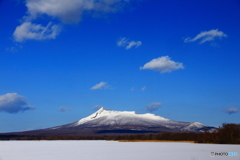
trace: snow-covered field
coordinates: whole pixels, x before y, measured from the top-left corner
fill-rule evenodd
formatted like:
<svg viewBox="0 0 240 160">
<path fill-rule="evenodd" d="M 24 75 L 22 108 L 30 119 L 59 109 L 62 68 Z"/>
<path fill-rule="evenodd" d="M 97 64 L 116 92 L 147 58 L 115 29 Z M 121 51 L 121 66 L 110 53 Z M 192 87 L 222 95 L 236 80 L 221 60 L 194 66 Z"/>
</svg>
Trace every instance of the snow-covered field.
<svg viewBox="0 0 240 160">
<path fill-rule="evenodd" d="M 240 154 L 240 145 L 226 145 L 204 144 L 178 143 L 149 142 L 126 142 L 104 141 L 0 141 L 0 160 L 240 160 L 240 155 L 237 156 L 219 156 L 211 157 L 210 154 L 212 151 L 217 152 L 237 152 Z"/>
</svg>

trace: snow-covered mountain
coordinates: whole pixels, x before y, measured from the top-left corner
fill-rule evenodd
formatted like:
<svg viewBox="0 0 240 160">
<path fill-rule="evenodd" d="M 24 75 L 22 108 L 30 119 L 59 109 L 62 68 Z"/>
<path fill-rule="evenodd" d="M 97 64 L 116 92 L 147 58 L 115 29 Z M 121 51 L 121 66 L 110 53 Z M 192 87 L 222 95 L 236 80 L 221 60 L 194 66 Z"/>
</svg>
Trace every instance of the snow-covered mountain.
<svg viewBox="0 0 240 160">
<path fill-rule="evenodd" d="M 154 133 L 167 131 L 170 132 L 200 132 L 205 129 L 209 129 L 213 128 L 198 122 L 183 122 L 170 120 L 163 117 L 148 113 L 146 114 L 138 114 L 133 111 L 119 111 L 105 110 L 104 108 L 100 108 L 99 110 L 87 117 L 83 118 L 76 122 L 69 124 L 61 126 L 50 128 L 50 129 L 54 130 L 79 128 L 86 129 L 86 128 L 91 129 L 97 129 L 97 133 L 116 133 L 119 131 L 132 131 L 132 133 L 137 132 L 142 133 L 146 132 L 146 133 L 150 132 Z"/>
<path fill-rule="evenodd" d="M 100 108 L 99 110 L 87 117 L 73 123 L 68 124 L 50 128 L 37 130 L 13 133 L 9 133 L 9 135 L 32 135 L 36 136 L 49 135 L 92 135 L 96 136 L 97 135 L 107 135 L 138 134 L 144 134 L 166 132 L 202 132 L 206 129 L 210 130 L 214 130 L 214 127 L 210 127 L 198 122 L 183 122 L 170 120 L 163 117 L 148 113 L 146 114 L 138 114 L 132 111 L 119 111 L 105 110 L 104 108 Z"/>
</svg>

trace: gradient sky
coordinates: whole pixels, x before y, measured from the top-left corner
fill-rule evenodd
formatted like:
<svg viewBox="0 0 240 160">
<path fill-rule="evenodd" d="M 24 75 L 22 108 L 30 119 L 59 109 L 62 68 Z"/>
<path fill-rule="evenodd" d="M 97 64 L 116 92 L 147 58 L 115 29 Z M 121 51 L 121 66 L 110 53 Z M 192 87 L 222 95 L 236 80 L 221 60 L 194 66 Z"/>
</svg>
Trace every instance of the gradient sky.
<svg viewBox="0 0 240 160">
<path fill-rule="evenodd" d="M 240 123 L 239 113 L 240 105 L 240 1 L 236 0 L 140 0 L 100 0 L 96 2 L 92 0 L 28 0 L 24 1 L 18 0 L 0 0 L 0 20 L 1 24 L 0 39 L 0 132 L 7 132 L 46 128 L 74 122 L 89 115 L 102 106 L 108 109 L 123 111 L 135 111 L 140 114 L 149 112 L 173 120 L 191 122 L 200 122 L 204 124 L 217 127 L 224 123 Z"/>
</svg>

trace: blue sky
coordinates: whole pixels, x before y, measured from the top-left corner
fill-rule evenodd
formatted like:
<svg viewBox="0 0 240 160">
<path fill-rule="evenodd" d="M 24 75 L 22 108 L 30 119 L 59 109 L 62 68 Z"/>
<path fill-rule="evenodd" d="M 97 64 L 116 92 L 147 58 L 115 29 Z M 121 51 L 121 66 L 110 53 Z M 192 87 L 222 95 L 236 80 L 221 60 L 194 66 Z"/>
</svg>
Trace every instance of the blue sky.
<svg viewBox="0 0 240 160">
<path fill-rule="evenodd" d="M 240 123 L 239 113 L 240 107 L 240 68 L 239 64 L 240 56 L 240 1 L 236 0 L 227 1 L 223 0 L 199 1 L 185 0 L 181 1 L 175 0 L 101 0 L 97 2 L 93 0 L 64 0 L 60 2 L 56 0 L 28 0 L 24 1 L 16 0 L 0 0 L 0 7 L 1 34 L 0 43 L 0 132 L 9 132 L 45 128 L 74 122 L 89 115 L 97 108 L 102 106 L 109 109 L 123 111 L 135 111 L 139 113 L 145 113 L 149 112 L 173 120 L 191 122 L 197 121 L 210 126 L 219 126 L 223 123 Z"/>
</svg>

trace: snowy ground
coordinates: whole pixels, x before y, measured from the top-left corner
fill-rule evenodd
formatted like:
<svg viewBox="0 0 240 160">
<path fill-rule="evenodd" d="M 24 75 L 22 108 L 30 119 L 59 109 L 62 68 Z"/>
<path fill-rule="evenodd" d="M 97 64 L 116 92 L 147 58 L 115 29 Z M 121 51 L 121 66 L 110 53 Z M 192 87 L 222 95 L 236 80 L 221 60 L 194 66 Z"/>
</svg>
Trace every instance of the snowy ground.
<svg viewBox="0 0 240 160">
<path fill-rule="evenodd" d="M 240 160 L 240 155 L 237 156 L 219 156 L 211 157 L 210 154 L 212 151 L 217 152 L 237 152 L 240 154 L 240 145 L 225 145 L 203 144 L 179 143 L 139 142 L 125 142 L 103 141 L 0 141 L 0 160 Z"/>
</svg>

